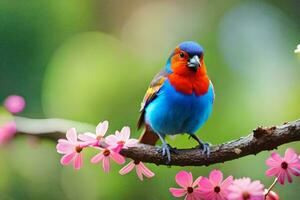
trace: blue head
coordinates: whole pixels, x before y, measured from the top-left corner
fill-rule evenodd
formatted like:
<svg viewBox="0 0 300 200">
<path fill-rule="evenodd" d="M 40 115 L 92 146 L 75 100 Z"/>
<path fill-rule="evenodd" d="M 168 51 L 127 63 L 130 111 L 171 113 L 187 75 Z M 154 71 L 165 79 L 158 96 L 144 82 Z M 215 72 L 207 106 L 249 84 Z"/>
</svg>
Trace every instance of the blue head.
<svg viewBox="0 0 300 200">
<path fill-rule="evenodd" d="M 171 73 L 173 68 L 170 66 L 177 63 L 181 65 L 185 65 L 190 68 L 193 68 L 196 72 L 199 67 L 201 67 L 201 62 L 203 62 L 203 55 L 204 51 L 202 47 L 198 43 L 191 41 L 187 41 L 180 43 L 171 54 L 167 61 L 166 68 L 167 71 Z"/>
<path fill-rule="evenodd" d="M 201 47 L 198 43 L 191 41 L 185 41 L 187 42 L 183 42 L 178 45 L 179 49 L 189 54 L 190 56 L 191 57 L 195 55 L 198 55 L 200 57 L 203 53 L 204 49 L 203 51 L 202 45 Z"/>
</svg>

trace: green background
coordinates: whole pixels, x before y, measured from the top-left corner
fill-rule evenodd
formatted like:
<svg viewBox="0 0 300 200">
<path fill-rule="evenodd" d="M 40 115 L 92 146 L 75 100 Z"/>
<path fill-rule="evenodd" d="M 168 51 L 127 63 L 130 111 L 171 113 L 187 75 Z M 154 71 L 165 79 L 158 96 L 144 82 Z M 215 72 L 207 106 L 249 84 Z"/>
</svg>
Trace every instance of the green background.
<svg viewBox="0 0 300 200">
<path fill-rule="evenodd" d="M 216 144 L 243 136 L 259 125 L 268 126 L 294 120 L 300 117 L 300 56 L 293 52 L 300 40 L 300 2 L 295 0 L 285 1 L 276 0 L 254 1 L 229 0 L 225 1 L 167 1 L 67 0 L 0 0 L 0 101 L 10 94 L 18 94 L 24 96 L 28 104 L 21 116 L 36 118 L 46 118 L 57 117 L 95 124 L 106 119 L 110 122 L 110 134 L 128 124 L 131 128 L 133 137 L 138 137 L 140 133 L 135 127 L 141 100 L 152 77 L 163 67 L 170 52 L 179 43 L 186 40 L 195 40 L 205 48 L 205 60 L 209 75 L 214 84 L 216 97 L 213 114 L 198 134 L 203 140 Z M 248 176 L 254 179 L 260 179 L 268 187 L 273 180 L 264 176 L 266 167 L 264 162 L 271 152 L 266 152 L 232 161 L 207 167 L 171 167 L 148 165 L 156 174 L 154 178 L 140 182 L 134 172 L 124 176 L 117 175 L 121 166 L 114 165 L 111 174 L 104 174 L 100 165 L 91 165 L 88 160 L 97 152 L 93 151 L 86 152 L 84 166 L 81 171 L 74 171 L 71 166 L 63 168 L 59 163 L 60 156 L 55 149 L 55 143 L 51 141 L 37 141 L 21 136 L 8 145 L 0 148 L 0 199 L 8 200 L 23 199 L 141 199 L 150 200 L 173 199 L 167 188 L 176 186 L 174 176 L 181 169 L 192 171 L 195 176 L 207 176 L 211 169 L 220 169 L 227 175 L 238 177 Z M 282 199 L 299 199 L 300 179 L 296 177 L 294 183 L 274 188 Z M 182 135 L 167 140 L 174 146 L 185 148 L 195 146 L 195 142 Z M 300 144 L 293 143 L 277 148 L 281 154 L 288 147 L 293 147 L 300 152 Z M 2 108 L 0 113 L 7 115 Z"/>
</svg>

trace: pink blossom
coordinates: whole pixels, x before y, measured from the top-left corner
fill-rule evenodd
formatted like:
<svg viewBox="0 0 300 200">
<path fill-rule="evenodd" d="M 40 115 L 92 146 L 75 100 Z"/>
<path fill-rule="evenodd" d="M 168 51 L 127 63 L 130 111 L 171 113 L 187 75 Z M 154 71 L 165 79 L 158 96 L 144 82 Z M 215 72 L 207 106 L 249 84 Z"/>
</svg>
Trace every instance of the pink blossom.
<svg viewBox="0 0 300 200">
<path fill-rule="evenodd" d="M 65 139 L 59 139 L 56 148 L 58 153 L 63 154 L 64 154 L 60 161 L 62 165 L 69 165 L 72 161 L 74 169 L 78 170 L 79 169 L 82 167 L 82 153 L 83 147 L 81 142 L 78 142 L 77 137 L 77 133 L 75 128 L 72 128 L 67 131 L 66 136 L 67 140 Z"/>
<path fill-rule="evenodd" d="M 102 161 L 102 164 L 104 172 L 108 173 L 110 170 L 110 158 L 118 164 L 124 164 L 125 162 L 125 158 L 117 152 L 116 152 L 109 147 L 105 148 L 96 147 L 96 148 L 101 150 L 101 152 L 96 155 L 91 159 L 91 163 L 96 164 Z"/>
<path fill-rule="evenodd" d="M 182 187 L 183 188 L 170 188 L 169 190 L 175 198 L 176 197 L 180 197 L 185 196 L 185 200 L 199 200 L 200 198 L 200 189 L 197 187 L 199 182 L 202 177 L 197 178 L 193 183 L 193 178 L 192 173 L 191 173 L 184 171 L 180 171 L 180 172 L 176 174 L 175 180 L 178 185 Z"/>
<path fill-rule="evenodd" d="M 228 194 L 228 187 L 232 184 L 233 180 L 233 176 L 230 176 L 223 181 L 223 175 L 221 171 L 217 170 L 212 170 L 209 175 L 209 179 L 205 177 L 201 178 L 199 182 L 199 193 L 201 198 L 207 200 L 225 200 Z"/>
<path fill-rule="evenodd" d="M 109 135 L 109 136 L 105 138 L 105 142 L 110 146 L 117 149 L 117 151 L 119 151 L 123 148 L 127 149 L 126 148 L 135 146 L 138 142 L 138 140 L 136 139 L 130 139 L 130 128 L 128 127 L 123 127 L 121 131 L 122 132 L 116 131 L 115 135 Z"/>
<path fill-rule="evenodd" d="M 6 143 L 11 139 L 12 139 L 16 132 L 16 125 L 14 121 L 10 121 L 12 122 L 8 122 L 4 124 L 4 125 L 0 127 L 0 144 L 4 144 Z"/>
<path fill-rule="evenodd" d="M 270 155 L 272 156 L 266 160 L 266 164 L 270 167 L 266 172 L 267 177 L 268 176 L 273 176 L 277 177 L 280 184 L 284 184 L 286 178 L 290 183 L 292 182 L 292 178 L 291 174 L 295 175 L 296 176 L 300 176 L 300 161 L 298 157 L 298 156 L 293 149 L 289 148 L 285 151 L 285 156 L 282 158 L 278 153 L 274 152 Z"/>
<path fill-rule="evenodd" d="M 5 99 L 4 104 L 5 108 L 11 113 L 15 114 L 20 112 L 23 111 L 23 110 L 25 106 L 25 101 L 23 97 L 21 96 L 16 95 L 12 95 L 10 96 L 9 96 Z"/>
<path fill-rule="evenodd" d="M 78 138 L 83 141 L 92 145 L 98 146 L 100 141 L 101 142 L 104 138 L 104 134 L 105 135 L 108 129 L 109 124 L 108 121 L 103 121 L 98 124 L 96 128 L 96 134 L 90 133 L 89 132 L 82 134 L 79 135 Z"/>
<path fill-rule="evenodd" d="M 149 178 L 153 177 L 155 174 L 149 169 L 140 161 L 131 161 L 118 172 L 122 175 L 123 175 L 127 174 L 135 168 L 133 167 L 135 167 L 138 178 L 142 181 L 143 181 L 143 175 Z"/>
<path fill-rule="evenodd" d="M 253 181 L 252 183 L 250 178 L 240 178 L 242 179 L 237 179 L 233 181 L 232 185 L 231 185 L 228 187 L 229 191 L 229 193 L 227 197 L 228 200 L 264 200 L 264 187 L 261 183 L 260 181 Z"/>
</svg>

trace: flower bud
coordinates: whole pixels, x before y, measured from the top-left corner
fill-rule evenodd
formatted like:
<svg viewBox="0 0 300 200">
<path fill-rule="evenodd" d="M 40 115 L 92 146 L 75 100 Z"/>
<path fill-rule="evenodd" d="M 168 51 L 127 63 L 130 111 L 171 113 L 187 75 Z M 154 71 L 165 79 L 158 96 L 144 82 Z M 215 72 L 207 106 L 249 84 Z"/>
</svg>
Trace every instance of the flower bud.
<svg viewBox="0 0 300 200">
<path fill-rule="evenodd" d="M 273 191 L 270 191 L 266 197 L 266 200 L 280 200 L 280 198 L 279 198 L 278 194 Z M 265 195 L 267 192 L 267 190 L 265 190 Z"/>
<path fill-rule="evenodd" d="M 15 114 L 23 111 L 23 110 L 25 106 L 25 101 L 23 97 L 21 96 L 16 95 L 13 95 L 9 96 L 5 99 L 4 104 L 5 108 L 11 113 Z"/>
</svg>

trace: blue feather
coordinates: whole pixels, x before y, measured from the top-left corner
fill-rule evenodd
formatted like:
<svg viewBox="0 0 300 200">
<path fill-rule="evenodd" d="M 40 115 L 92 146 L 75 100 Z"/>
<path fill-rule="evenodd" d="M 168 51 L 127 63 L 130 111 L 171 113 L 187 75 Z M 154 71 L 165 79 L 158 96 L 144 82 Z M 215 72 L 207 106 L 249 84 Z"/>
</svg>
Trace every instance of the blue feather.
<svg viewBox="0 0 300 200">
<path fill-rule="evenodd" d="M 198 44 L 198 43 L 191 41 L 185 41 L 187 42 L 183 42 L 179 44 L 179 48 L 184 51 L 188 53 L 190 56 L 197 55 L 201 55 L 204 51 L 203 47 Z"/>
<path fill-rule="evenodd" d="M 204 95 L 197 96 L 193 93 L 192 95 L 187 95 L 176 91 L 167 79 L 158 93 L 156 98 L 147 106 L 145 116 L 146 123 L 150 125 L 153 130 L 158 133 L 163 137 L 166 135 L 171 135 L 183 133 L 194 134 L 207 120 L 212 111 L 214 95 L 213 86 L 211 82 L 210 84 L 208 92 Z"/>
</svg>

